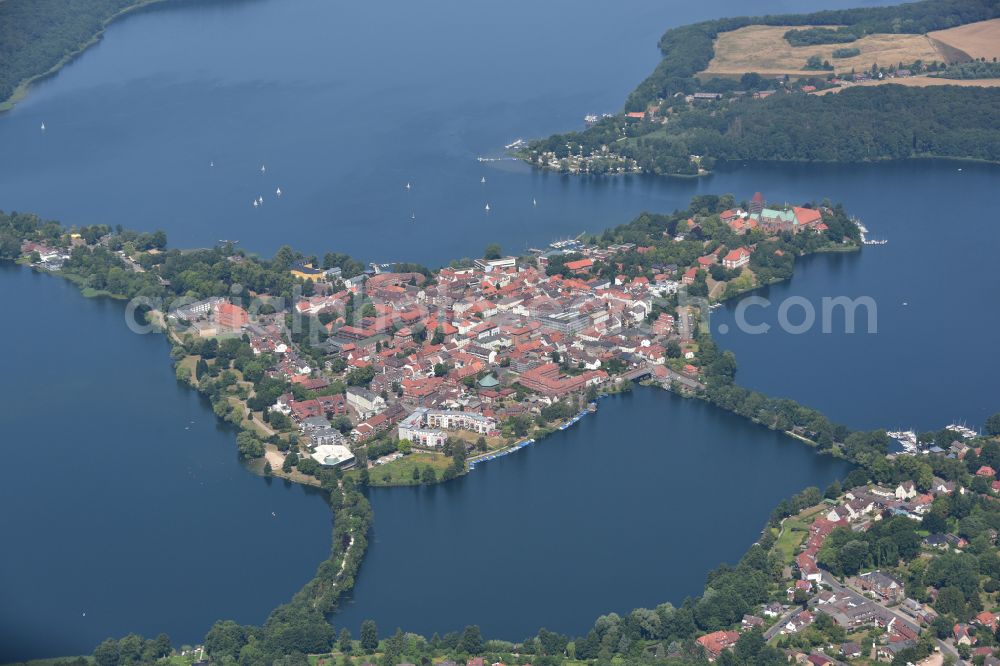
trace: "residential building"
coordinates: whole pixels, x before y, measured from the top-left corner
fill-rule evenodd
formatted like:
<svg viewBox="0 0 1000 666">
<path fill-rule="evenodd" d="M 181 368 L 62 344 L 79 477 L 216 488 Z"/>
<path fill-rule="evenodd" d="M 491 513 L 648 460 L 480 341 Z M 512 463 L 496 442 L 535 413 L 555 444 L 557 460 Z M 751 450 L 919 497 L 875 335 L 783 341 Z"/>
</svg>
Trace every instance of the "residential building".
<svg viewBox="0 0 1000 666">
<path fill-rule="evenodd" d="M 884 600 L 894 602 L 902 601 L 905 597 L 903 582 L 891 575 L 876 570 L 876 571 L 864 573 L 857 577 L 858 585 L 862 590 L 869 591 L 874 593 Z"/>
<path fill-rule="evenodd" d="M 748 264 L 750 260 L 751 250 L 745 247 L 739 247 L 728 252 L 723 258 L 722 262 L 724 267 L 731 270 L 736 270 Z"/>
<path fill-rule="evenodd" d="M 346 401 L 355 411 L 358 415 L 359 419 L 365 420 L 382 411 L 386 406 L 385 400 L 381 397 L 366 389 L 355 387 L 349 387 L 346 392 Z"/>
<path fill-rule="evenodd" d="M 215 313 L 216 325 L 221 329 L 225 329 L 233 331 L 239 331 L 249 323 L 249 315 L 247 311 L 236 305 L 226 302 L 220 302 L 217 307 Z"/>
</svg>

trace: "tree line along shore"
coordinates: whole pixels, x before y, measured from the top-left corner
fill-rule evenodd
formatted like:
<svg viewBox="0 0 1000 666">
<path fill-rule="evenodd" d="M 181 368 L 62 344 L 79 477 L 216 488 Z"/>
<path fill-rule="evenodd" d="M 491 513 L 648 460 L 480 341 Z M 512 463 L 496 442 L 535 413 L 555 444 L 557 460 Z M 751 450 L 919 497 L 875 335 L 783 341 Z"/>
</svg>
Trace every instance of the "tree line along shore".
<svg viewBox="0 0 1000 666">
<path fill-rule="evenodd" d="M 31 84 L 54 73 L 98 41 L 109 23 L 131 11 L 163 0 L 34 0 L 4 0 L 0 5 L 0 111 L 9 110 L 26 95 Z"/>
</svg>

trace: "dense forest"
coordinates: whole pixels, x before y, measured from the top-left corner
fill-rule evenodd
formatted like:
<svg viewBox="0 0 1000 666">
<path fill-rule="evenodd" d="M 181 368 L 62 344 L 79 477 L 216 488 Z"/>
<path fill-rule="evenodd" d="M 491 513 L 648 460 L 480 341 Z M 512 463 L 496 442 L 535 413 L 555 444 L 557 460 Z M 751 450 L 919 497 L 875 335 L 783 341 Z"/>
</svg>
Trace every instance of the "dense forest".
<svg viewBox="0 0 1000 666">
<path fill-rule="evenodd" d="M 717 160 L 859 161 L 935 156 L 1000 161 L 1000 89 L 942 86 L 925 88 L 883 85 L 874 87 L 858 87 L 823 96 L 796 94 L 777 94 L 763 100 L 740 99 L 690 107 L 675 114 L 668 127 L 644 121 L 629 128 L 627 141 L 617 143 L 619 155 L 635 160 L 646 171 L 659 174 L 697 173 L 689 155 L 702 155 L 701 166 L 712 169 Z M 615 123 L 605 121 L 584 132 L 556 135 L 532 145 L 533 150 L 551 150 L 558 156 L 567 155 L 567 144 L 581 146 L 584 153 L 614 141 Z"/>
<path fill-rule="evenodd" d="M 66 57 L 80 49 L 100 33 L 108 20 L 123 10 L 146 3 L 150 0 L 3 0 L 0 4 L 0 104 L 9 99 L 21 83 L 46 73 Z"/>
<path fill-rule="evenodd" d="M 996 60 L 988 61 L 983 59 L 960 63 L 956 63 L 949 66 L 942 70 L 931 75 L 938 78 L 955 79 L 973 79 L 1000 78 L 1000 64 Z"/>
</svg>

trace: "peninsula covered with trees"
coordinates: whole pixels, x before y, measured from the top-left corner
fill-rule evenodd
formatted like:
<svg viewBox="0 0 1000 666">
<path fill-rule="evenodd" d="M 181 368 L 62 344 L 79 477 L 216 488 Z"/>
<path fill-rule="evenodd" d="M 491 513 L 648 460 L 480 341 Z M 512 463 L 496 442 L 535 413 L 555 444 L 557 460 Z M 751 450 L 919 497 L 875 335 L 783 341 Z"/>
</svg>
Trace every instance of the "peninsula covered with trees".
<svg viewBox="0 0 1000 666">
<path fill-rule="evenodd" d="M 938 62 L 869 63 L 846 76 L 831 73 L 840 58 L 856 57 L 861 51 L 843 46 L 871 34 L 914 35 L 1000 17 L 1000 6 L 993 0 L 927 0 L 902 5 L 786 15 L 718 19 L 671 29 L 658 42 L 663 58 L 655 70 L 629 96 L 621 113 L 591 118 L 591 127 L 531 142 L 519 155 L 536 166 L 573 173 L 612 173 L 645 172 L 667 175 L 696 175 L 711 170 L 718 162 L 752 160 L 851 162 L 922 157 L 944 157 L 1000 161 L 1000 88 L 938 85 L 909 88 L 891 83 L 924 71 L 942 72 L 937 79 L 984 78 L 996 69 L 989 61 L 955 66 L 971 58 L 955 49 L 945 49 L 954 65 Z M 707 73 L 719 35 L 753 26 L 807 26 L 786 31 L 783 38 L 793 46 L 831 44 L 832 62 L 816 56 L 802 59 L 799 68 L 819 70 L 794 76 L 770 76 L 749 70 L 731 77 Z M 855 86 L 865 82 L 879 82 L 877 86 Z"/>
</svg>

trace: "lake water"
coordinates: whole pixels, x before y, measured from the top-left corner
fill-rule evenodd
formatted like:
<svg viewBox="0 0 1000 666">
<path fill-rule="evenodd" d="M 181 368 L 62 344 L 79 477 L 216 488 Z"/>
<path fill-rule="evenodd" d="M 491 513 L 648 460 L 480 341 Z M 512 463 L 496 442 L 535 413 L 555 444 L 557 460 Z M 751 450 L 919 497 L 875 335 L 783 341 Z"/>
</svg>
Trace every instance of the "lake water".
<svg viewBox="0 0 1000 666">
<path fill-rule="evenodd" d="M 850 425 L 937 427 L 957 418 L 977 424 L 999 405 L 991 331 L 996 331 L 998 282 L 987 252 L 998 246 L 997 215 L 990 208 L 1000 173 L 996 167 L 936 162 L 849 167 L 750 165 L 693 181 L 644 178 L 580 179 L 534 172 L 517 162 L 477 162 L 512 140 L 580 126 L 583 114 L 614 110 L 657 60 L 656 39 L 667 26 L 746 11 L 731 0 L 691 3 L 637 0 L 587 12 L 568 0 L 488 6 L 445 0 L 436 4 L 255 0 L 211 0 L 151 8 L 115 24 L 103 40 L 0 119 L 0 208 L 34 211 L 70 224 L 105 223 L 166 231 L 175 246 L 209 245 L 225 237 L 264 254 L 286 243 L 310 252 L 341 251 L 370 260 L 411 260 L 436 265 L 499 241 L 512 251 L 624 222 L 641 210 L 670 211 L 702 192 L 731 192 L 744 199 L 760 189 L 772 200 L 838 199 L 891 243 L 856 255 L 813 258 L 771 296 L 874 295 L 879 301 L 878 336 L 719 336 L 739 356 L 743 384 L 801 400 Z M 0 388 L 6 449 L 21 472 L 4 489 L 3 533 L 4 597 L 0 604 L 0 658 L 87 652 L 106 635 L 165 630 L 178 642 L 198 642 L 216 617 L 255 622 L 296 591 L 329 549 L 329 513 L 320 498 L 248 475 L 236 459 L 231 431 L 216 428 L 211 410 L 193 393 L 175 385 L 163 340 L 126 334 L 116 304 L 80 299 L 69 285 L 24 271 L 4 271 L 0 290 L 33 327 L 0 329 L 12 366 Z M 706 570 L 745 551 L 778 498 L 843 472 L 843 468 L 714 409 L 651 392 L 636 392 L 539 447 L 477 469 L 469 478 L 432 489 L 375 491 L 376 533 L 355 594 L 336 624 L 374 617 L 386 632 L 398 625 L 430 633 L 480 620 L 489 635 L 519 638 L 541 626 L 579 633 L 601 612 L 679 599 L 700 589 Z M 758 2 L 759 13 L 857 5 L 857 2 Z M 732 311 L 719 310 L 712 324 L 731 322 Z M 629 457 L 656 460 L 657 466 L 623 462 Z"/>
<path fill-rule="evenodd" d="M 136 336 L 124 326 L 123 307 L 115 301 L 84 299 L 74 286 L 59 279 L 0 264 L 0 282 L 8 317 L 0 329 L 4 375 L 0 390 L 0 428 L 6 473 L 0 488 L 0 588 L 0 663 L 34 657 L 89 653 L 101 639 L 134 631 L 150 636 L 166 630 L 179 644 L 199 641 L 215 619 L 232 617 L 242 622 L 262 622 L 271 608 L 287 600 L 310 577 L 331 546 L 331 513 L 321 493 L 279 481 L 265 481 L 244 470 L 236 454 L 233 429 L 220 423 L 203 397 L 176 382 L 163 336 Z"/>
<path fill-rule="evenodd" d="M 775 504 L 810 484 L 822 488 L 849 471 L 845 462 L 819 456 L 799 442 L 701 402 L 686 400 L 658 389 L 638 387 L 633 393 L 601 400 L 599 411 L 569 429 L 511 455 L 480 465 L 467 476 L 449 484 L 405 489 L 371 489 L 370 496 L 376 517 L 372 540 L 351 600 L 346 601 L 333 624 L 349 627 L 356 637 L 362 620 L 375 617 L 382 632 L 391 633 L 397 626 L 429 636 L 478 623 L 486 636 L 518 640 L 534 635 L 540 627 L 575 634 L 587 631 L 598 615 L 671 601 L 676 604 L 704 589 L 704 572 L 724 561 L 734 563 L 757 537 Z"/>
<path fill-rule="evenodd" d="M 874 236 L 890 240 L 887 245 L 865 247 L 861 253 L 813 256 L 799 263 L 790 282 L 760 290 L 773 306 L 748 308 L 745 319 L 752 324 L 768 324 L 772 328 L 763 335 L 741 333 L 735 321 L 735 304 L 716 311 L 711 322 L 717 340 L 735 353 L 739 362 L 738 382 L 776 396 L 792 397 L 851 427 L 932 430 L 959 420 L 979 429 L 988 416 L 1000 410 L 1000 356 L 995 349 L 996 331 L 1000 329 L 1000 274 L 996 270 L 995 252 L 1000 245 L 1000 218 L 992 202 L 1000 182 L 998 166 L 937 161 L 869 165 L 792 167 L 759 165 L 719 177 L 761 183 L 773 201 L 829 198 L 844 203 L 850 213 L 859 216 Z M 843 314 L 829 318 L 831 334 L 823 333 L 822 301 L 824 297 L 872 298 L 877 334 L 868 334 L 866 310 L 858 310 L 855 334 L 846 334 Z M 789 298 L 804 299 L 817 316 L 816 324 L 806 334 L 783 333 L 778 317 L 780 304 Z M 793 325 L 803 322 L 804 308 L 795 305 L 787 317 Z M 718 334 L 720 324 L 728 327 L 728 334 Z"/>
</svg>

